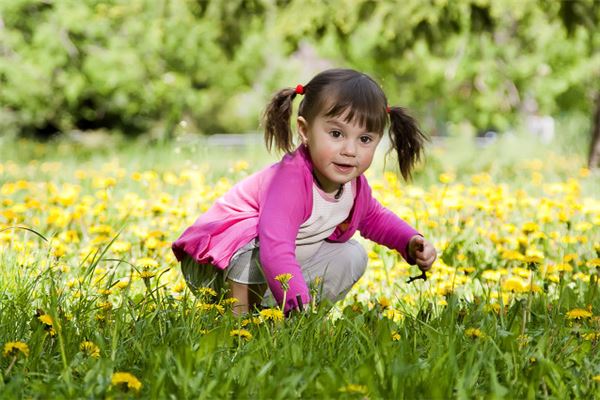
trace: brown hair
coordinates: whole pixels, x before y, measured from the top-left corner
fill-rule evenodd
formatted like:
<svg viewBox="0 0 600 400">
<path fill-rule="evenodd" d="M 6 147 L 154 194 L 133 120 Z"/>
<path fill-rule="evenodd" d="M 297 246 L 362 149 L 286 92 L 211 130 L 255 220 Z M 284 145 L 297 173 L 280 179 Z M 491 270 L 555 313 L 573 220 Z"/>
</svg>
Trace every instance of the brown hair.
<svg viewBox="0 0 600 400">
<path fill-rule="evenodd" d="M 299 106 L 298 115 L 303 117 L 309 124 L 320 115 L 334 117 L 345 115 L 346 122 L 356 124 L 371 132 L 382 134 L 388 122 L 387 99 L 383 91 L 375 81 L 365 74 L 349 69 L 330 69 L 317 74 L 304 88 L 304 97 Z M 412 168 L 420 159 L 426 137 L 419 129 L 415 120 L 400 107 L 392 107 L 389 111 L 390 128 L 389 133 L 392 149 L 396 149 L 401 174 L 407 181 L 411 176 Z M 292 102 L 296 95 L 295 88 L 285 88 L 276 93 L 266 108 L 263 118 L 265 129 L 265 141 L 269 151 L 274 145 L 278 150 L 289 153 L 293 151 L 293 136 L 290 125 Z"/>
</svg>

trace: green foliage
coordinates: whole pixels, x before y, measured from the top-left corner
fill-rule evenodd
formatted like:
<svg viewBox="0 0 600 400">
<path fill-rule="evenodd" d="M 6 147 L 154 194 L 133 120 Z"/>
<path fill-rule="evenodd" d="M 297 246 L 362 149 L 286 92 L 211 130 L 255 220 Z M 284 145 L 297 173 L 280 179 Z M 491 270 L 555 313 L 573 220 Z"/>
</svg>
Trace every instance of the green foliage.
<svg viewBox="0 0 600 400">
<path fill-rule="evenodd" d="M 17 120 L 20 129 L 42 131 L 109 128 L 122 130 L 128 134 L 148 130 L 155 121 L 163 121 L 168 132 L 185 116 L 202 122 L 202 128 L 210 130 L 219 125 L 214 116 L 229 96 L 249 85 L 251 79 L 259 70 L 261 64 L 250 58 L 260 43 L 251 36 L 247 39 L 247 30 L 254 27 L 260 5 L 245 1 L 225 2 L 152 1 L 148 0 L 126 1 L 66 1 L 41 3 L 35 0 L 4 2 L 0 9 L 4 25 L 2 40 L 3 56 L 0 60 L 0 79 L 3 83 L 0 98 L 3 112 Z"/>
<path fill-rule="evenodd" d="M 193 124 L 189 130 L 204 132 L 257 130 L 261 110 L 274 90 L 308 80 L 313 74 L 328 66 L 349 66 L 369 73 L 381 82 L 392 103 L 407 106 L 425 118 L 424 123 L 431 133 L 446 133 L 438 121 L 459 123 L 468 120 L 477 128 L 508 129 L 518 122 L 525 101 L 534 100 L 540 113 L 556 115 L 575 110 L 589 115 L 600 78 L 600 37 L 595 28 L 600 20 L 600 6 L 593 0 L 570 2 L 504 0 L 424 1 L 331 0 L 327 2 L 299 0 L 281 1 L 256 0 L 214 1 L 162 0 L 60 1 L 16 0 L 0 4 L 1 25 L 0 36 L 0 134 L 36 132 L 46 135 L 56 131 L 103 129 L 118 130 L 128 134 L 150 131 L 172 135 L 181 119 Z M 307 45 L 317 50 L 313 57 L 302 53 Z"/>
</svg>

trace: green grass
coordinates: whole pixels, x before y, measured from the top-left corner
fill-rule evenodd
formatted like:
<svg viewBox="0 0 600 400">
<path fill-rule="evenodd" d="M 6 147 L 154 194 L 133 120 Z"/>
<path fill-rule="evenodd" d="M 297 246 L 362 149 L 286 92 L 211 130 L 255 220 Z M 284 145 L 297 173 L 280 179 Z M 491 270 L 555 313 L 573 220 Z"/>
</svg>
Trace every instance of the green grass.
<svg viewBox="0 0 600 400">
<path fill-rule="evenodd" d="M 23 180 L 33 183 L 31 189 L 2 194 L 2 206 L 6 210 L 39 194 L 40 210 L 27 210 L 25 220 L 11 220 L 0 212 L 0 227 L 29 226 L 46 238 L 24 229 L 9 229 L 11 236 L 0 240 L 0 345 L 19 340 L 29 345 L 29 357 L 18 353 L 0 356 L 0 398 L 371 398 L 463 398 L 591 398 L 600 396 L 600 299 L 597 270 L 585 264 L 598 257 L 599 225 L 586 231 L 587 241 L 552 246 L 541 238 L 547 263 L 559 263 L 565 254 L 576 252 L 579 258 L 572 271 L 561 274 L 557 283 L 543 278 L 536 262 L 518 266 L 532 269 L 543 290 L 516 295 L 508 305 L 491 299 L 492 286 L 482 284 L 482 271 L 517 266 L 499 257 L 493 243 L 476 230 L 505 224 L 536 220 L 536 207 L 513 210 L 516 220 L 495 222 L 496 215 L 467 209 L 439 216 L 437 226 L 424 225 L 422 230 L 433 240 L 455 238 L 440 256 L 451 270 L 469 266 L 475 271 L 460 273 L 468 278 L 470 291 L 456 290 L 431 298 L 437 279 L 405 285 L 408 268 L 396 265 L 396 255 L 376 246 L 372 271 L 385 271 L 392 283 L 369 292 L 363 286 L 370 280 L 379 285 L 374 275 L 368 275 L 344 303 L 338 303 L 332 312 L 320 307 L 312 313 L 296 314 L 282 322 L 269 321 L 244 327 L 254 336 L 248 341 L 230 335 L 231 330 L 242 328 L 242 319 L 205 307 L 187 291 L 175 293 L 172 284 L 180 278 L 177 264 L 170 258 L 168 245 L 211 199 L 186 204 L 188 193 L 199 193 L 194 179 L 202 176 L 210 190 L 218 188 L 217 180 L 224 175 L 232 183 L 246 174 L 230 170 L 238 159 L 248 160 L 253 171 L 277 159 L 260 149 L 217 150 L 195 143 L 149 146 L 130 143 L 119 149 L 81 150 L 65 143 L 39 144 L 20 142 L 17 154 L 3 146 L 0 186 Z M 599 199 L 597 175 L 579 178 L 579 169 L 584 166 L 583 153 L 556 145 L 543 145 L 525 137 L 505 138 L 489 148 L 472 148 L 458 138 L 428 152 L 426 165 L 417 171 L 413 185 L 433 194 L 447 192 L 437 180 L 441 172 L 454 172 L 458 184 L 470 185 L 471 175 L 486 171 L 495 183 L 508 186 L 511 195 L 521 188 L 533 199 L 545 199 L 544 185 L 532 184 L 532 171 L 538 171 L 547 184 L 565 183 L 571 178 L 577 181 L 581 191 L 571 200 L 574 206 Z M 68 182 L 81 186 L 80 204 L 85 194 L 95 198 L 81 220 L 72 220 L 62 230 L 46 220 L 53 208 L 62 207 L 46 184 Z M 77 169 L 102 176 L 117 176 L 120 168 L 127 177 L 135 171 L 155 171 L 159 177 L 168 172 L 200 171 L 192 180 L 173 186 L 163 180 L 136 181 L 120 177 L 114 187 L 99 190 L 90 179 L 76 178 Z M 136 274 L 140 256 L 161 260 L 155 277 L 135 280 L 122 290 L 116 284 Z M 57 259 L 49 242 L 68 229 L 78 232 L 81 242 L 68 244 L 68 252 Z M 128 193 L 137 193 L 144 201 L 141 214 L 122 219 L 118 206 Z M 139 393 L 111 384 L 111 375 L 118 371 L 130 372 L 143 384 Z M 161 231 L 163 244 L 153 251 L 136 233 L 138 228 Z M 402 317 L 395 321 L 388 317 L 379 297 L 388 296 Z M 128 252 L 115 254 L 111 241 L 123 228 L 117 240 L 126 239 L 134 245 Z M 565 224 L 538 221 L 542 232 L 572 232 Z M 92 341 L 100 350 L 99 358 L 89 357 L 79 347 L 84 340 Z M 162 192 L 172 196 L 165 204 L 173 211 L 150 212 Z M 109 224 L 113 231 L 96 243 L 91 227 Z M 593 318 L 568 319 L 569 310 L 590 308 Z M 53 319 L 54 336 L 35 314 L 48 313 Z M 373 181 L 381 178 L 383 167 L 380 157 L 372 168 Z M 540 169 L 523 169 L 531 157 L 544 161 Z M 573 225 L 595 217 L 591 214 L 573 216 Z M 589 282 L 573 278 L 577 272 L 588 274 Z M 476 222 L 459 225 L 461 215 Z M 560 207 L 566 207 L 570 198 L 560 198 Z M 77 204 L 69 204 L 62 209 L 73 212 Z M 404 304 L 405 295 L 415 300 L 415 304 Z M 98 204 L 106 204 L 106 209 L 93 210 Z M 454 232 L 455 226 L 462 226 L 459 237 Z M 499 303 L 497 313 L 488 307 Z"/>
</svg>

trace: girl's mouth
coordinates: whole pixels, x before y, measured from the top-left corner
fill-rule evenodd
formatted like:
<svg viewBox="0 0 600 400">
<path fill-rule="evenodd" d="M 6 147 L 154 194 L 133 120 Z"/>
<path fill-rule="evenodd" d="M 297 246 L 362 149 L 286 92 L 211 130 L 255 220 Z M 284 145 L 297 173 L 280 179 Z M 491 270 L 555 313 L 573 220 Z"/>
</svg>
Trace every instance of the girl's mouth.
<svg viewBox="0 0 600 400">
<path fill-rule="evenodd" d="M 353 171 L 354 167 L 353 165 L 343 164 L 333 163 L 336 170 L 340 172 L 340 173 L 347 174 Z"/>
</svg>

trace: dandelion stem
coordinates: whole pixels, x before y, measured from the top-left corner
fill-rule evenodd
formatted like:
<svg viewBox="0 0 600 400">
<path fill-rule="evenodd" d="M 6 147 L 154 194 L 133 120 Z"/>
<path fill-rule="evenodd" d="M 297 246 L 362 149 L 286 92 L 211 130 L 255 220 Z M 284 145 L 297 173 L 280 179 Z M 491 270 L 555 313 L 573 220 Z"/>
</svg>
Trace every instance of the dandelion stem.
<svg viewBox="0 0 600 400">
<path fill-rule="evenodd" d="M 17 357 L 18 356 L 14 355 L 10 363 L 5 372 L 4 376 L 7 378 L 14 365 L 16 363 Z"/>
</svg>

